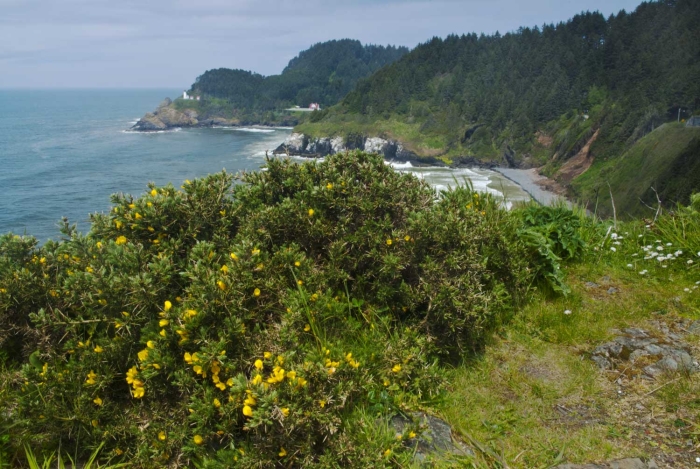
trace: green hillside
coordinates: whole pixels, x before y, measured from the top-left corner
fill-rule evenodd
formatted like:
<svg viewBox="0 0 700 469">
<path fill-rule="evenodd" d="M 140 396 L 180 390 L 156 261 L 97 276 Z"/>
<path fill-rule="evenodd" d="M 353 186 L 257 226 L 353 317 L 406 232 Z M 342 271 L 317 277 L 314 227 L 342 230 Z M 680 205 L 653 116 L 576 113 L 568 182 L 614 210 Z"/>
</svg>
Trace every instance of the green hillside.
<svg viewBox="0 0 700 469">
<path fill-rule="evenodd" d="M 623 11 L 607 18 L 599 13 L 585 12 L 565 22 L 489 36 L 472 34 L 432 39 L 358 84 L 338 105 L 310 118 L 296 129 L 310 135 L 347 135 L 351 133 L 386 136 L 398 140 L 420 156 L 438 156 L 447 161 L 457 156 L 471 156 L 494 163 L 521 166 L 538 166 L 548 161 L 548 172 L 553 175 L 568 159 L 577 154 L 598 130 L 597 139 L 591 144 L 590 155 L 594 160 L 606 161 L 622 155 L 638 140 L 662 124 L 700 112 L 700 7 L 700 3 L 690 0 L 663 0 L 643 3 L 632 13 Z M 670 197 L 689 192 L 668 188 Z"/>
<path fill-rule="evenodd" d="M 653 216 L 658 205 L 655 189 L 663 202 L 679 200 L 689 200 L 691 194 L 700 187 L 700 127 L 689 128 L 679 124 L 664 124 L 637 142 L 620 157 L 595 164 L 575 180 L 572 186 L 579 199 L 591 209 L 598 206 L 598 212 L 604 215 L 612 215 L 612 206 L 609 193 L 612 191 L 618 216 Z"/>
<path fill-rule="evenodd" d="M 252 111 L 272 111 L 295 105 L 306 107 L 314 101 L 324 107 L 335 104 L 351 90 L 359 80 L 368 76 L 380 68 L 393 62 L 408 52 L 408 48 L 391 46 L 363 45 L 358 40 L 342 39 L 315 44 L 292 59 L 281 74 L 264 77 L 254 72 L 222 68 L 210 70 L 198 77 L 190 89 L 190 93 L 226 100 L 232 107 Z"/>
</svg>

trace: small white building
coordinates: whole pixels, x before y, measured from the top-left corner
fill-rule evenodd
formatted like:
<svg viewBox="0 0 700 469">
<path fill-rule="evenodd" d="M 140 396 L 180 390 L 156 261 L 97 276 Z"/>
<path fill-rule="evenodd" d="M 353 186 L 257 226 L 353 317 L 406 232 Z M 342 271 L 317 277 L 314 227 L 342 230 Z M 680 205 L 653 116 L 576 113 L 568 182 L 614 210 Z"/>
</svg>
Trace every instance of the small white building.
<svg viewBox="0 0 700 469">
<path fill-rule="evenodd" d="M 312 110 L 321 110 L 321 108 L 319 104 L 317 103 L 312 103 L 309 105 L 309 109 Z"/>
</svg>

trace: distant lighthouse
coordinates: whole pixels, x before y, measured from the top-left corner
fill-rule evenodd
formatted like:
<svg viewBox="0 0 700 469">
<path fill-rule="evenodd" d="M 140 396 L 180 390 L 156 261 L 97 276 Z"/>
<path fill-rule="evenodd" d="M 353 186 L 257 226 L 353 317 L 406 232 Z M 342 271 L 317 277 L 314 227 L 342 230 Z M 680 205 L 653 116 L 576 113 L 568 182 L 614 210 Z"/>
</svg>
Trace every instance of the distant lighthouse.
<svg viewBox="0 0 700 469">
<path fill-rule="evenodd" d="M 187 91 L 183 91 L 183 99 L 186 100 L 190 99 L 190 98 L 187 93 Z"/>
</svg>

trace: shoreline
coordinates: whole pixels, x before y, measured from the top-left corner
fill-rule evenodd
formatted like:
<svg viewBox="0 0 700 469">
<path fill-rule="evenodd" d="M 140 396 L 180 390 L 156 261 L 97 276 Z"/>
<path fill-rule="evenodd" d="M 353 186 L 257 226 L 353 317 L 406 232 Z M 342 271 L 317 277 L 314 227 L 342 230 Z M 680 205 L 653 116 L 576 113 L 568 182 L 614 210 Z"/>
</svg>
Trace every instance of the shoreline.
<svg viewBox="0 0 700 469">
<path fill-rule="evenodd" d="M 532 199 L 541 205 L 545 205 L 550 206 L 559 203 L 563 203 L 570 208 L 573 206 L 572 202 L 565 197 L 553 190 L 547 188 L 558 187 L 558 183 L 551 179 L 541 175 L 536 171 L 540 168 L 522 169 L 494 167 L 492 170 L 497 172 L 521 187 L 522 190 L 529 194 Z"/>
</svg>

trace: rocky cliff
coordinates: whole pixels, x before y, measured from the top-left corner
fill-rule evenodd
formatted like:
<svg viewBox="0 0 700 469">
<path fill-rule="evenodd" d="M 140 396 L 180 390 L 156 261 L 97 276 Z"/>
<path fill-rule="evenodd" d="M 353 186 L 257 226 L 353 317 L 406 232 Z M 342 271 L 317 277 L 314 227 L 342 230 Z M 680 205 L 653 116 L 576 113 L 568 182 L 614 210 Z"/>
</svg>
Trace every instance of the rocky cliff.
<svg viewBox="0 0 700 469">
<path fill-rule="evenodd" d="M 233 126 L 241 124 L 239 120 L 219 117 L 200 116 L 199 112 L 194 109 L 188 109 L 180 110 L 176 109 L 170 99 L 166 98 L 153 113 L 146 113 L 132 128 L 132 130 L 143 131 L 158 131 L 181 127 L 194 127 L 218 125 L 229 125 Z"/>
<path fill-rule="evenodd" d="M 452 159 L 452 163 L 448 165 L 441 159 L 429 156 L 421 156 L 407 149 L 398 141 L 378 137 L 366 136 L 357 136 L 344 138 L 339 136 L 314 138 L 302 133 L 292 133 L 272 154 L 279 155 L 300 156 L 314 158 L 321 157 L 349 150 L 362 150 L 367 152 L 380 154 L 387 160 L 401 162 L 410 162 L 415 166 L 482 166 L 491 167 L 497 165 L 493 163 L 486 163 L 471 157 L 461 157 Z"/>
</svg>

